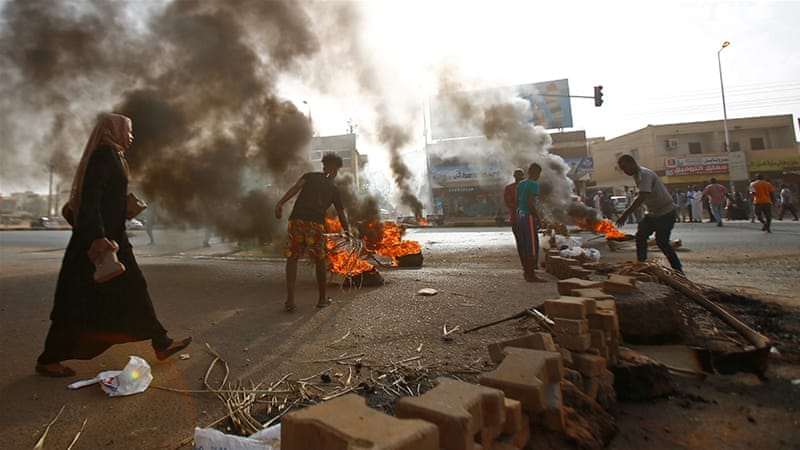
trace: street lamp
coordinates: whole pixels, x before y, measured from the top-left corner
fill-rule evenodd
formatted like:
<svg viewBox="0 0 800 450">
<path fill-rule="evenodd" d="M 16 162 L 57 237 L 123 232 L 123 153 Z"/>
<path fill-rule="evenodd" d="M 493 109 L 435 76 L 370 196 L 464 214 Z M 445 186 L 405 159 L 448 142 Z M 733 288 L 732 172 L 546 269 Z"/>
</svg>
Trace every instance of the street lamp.
<svg viewBox="0 0 800 450">
<path fill-rule="evenodd" d="M 730 152 L 729 134 L 727 124 L 727 114 L 723 81 L 720 54 L 723 49 L 730 45 L 730 41 L 726 41 L 722 43 L 721 48 L 717 51 L 720 81 L 723 109 L 723 124 L 724 128 L 725 150 L 726 154 Z"/>
</svg>

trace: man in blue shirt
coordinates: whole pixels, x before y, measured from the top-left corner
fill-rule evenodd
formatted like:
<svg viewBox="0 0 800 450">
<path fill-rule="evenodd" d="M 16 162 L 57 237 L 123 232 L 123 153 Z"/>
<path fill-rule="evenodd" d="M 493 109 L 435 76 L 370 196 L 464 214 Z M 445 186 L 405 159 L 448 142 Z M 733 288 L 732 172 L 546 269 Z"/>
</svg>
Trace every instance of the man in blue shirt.
<svg viewBox="0 0 800 450">
<path fill-rule="evenodd" d="M 537 207 L 539 191 L 539 185 L 538 181 L 542 168 L 538 163 L 532 163 L 528 170 L 528 178 L 517 182 L 517 199 L 516 224 L 517 228 L 516 241 L 518 252 L 523 257 L 524 279 L 529 282 L 546 282 L 546 280 L 537 277 L 535 273 L 539 253 L 538 230 L 540 219 Z"/>
</svg>

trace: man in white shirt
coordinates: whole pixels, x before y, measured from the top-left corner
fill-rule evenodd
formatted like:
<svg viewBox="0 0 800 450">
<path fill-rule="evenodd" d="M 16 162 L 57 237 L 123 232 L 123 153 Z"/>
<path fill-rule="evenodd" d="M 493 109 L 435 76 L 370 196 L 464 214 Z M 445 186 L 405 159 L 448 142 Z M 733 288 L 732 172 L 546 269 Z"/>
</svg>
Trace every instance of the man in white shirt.
<svg viewBox="0 0 800 450">
<path fill-rule="evenodd" d="M 647 260 L 648 241 L 650 234 L 655 233 L 656 243 L 667 258 L 672 268 L 679 273 L 683 273 L 681 263 L 675 251 L 670 244 L 670 237 L 677 215 L 676 206 L 671 195 L 664 184 L 652 170 L 639 166 L 635 159 L 629 155 L 622 155 L 618 160 L 618 165 L 623 172 L 634 178 L 638 191 L 634 200 L 619 217 L 616 222 L 617 226 L 622 226 L 629 215 L 643 204 L 647 210 L 645 216 L 639 221 L 636 236 L 636 244 L 637 260 L 643 262 Z"/>
</svg>

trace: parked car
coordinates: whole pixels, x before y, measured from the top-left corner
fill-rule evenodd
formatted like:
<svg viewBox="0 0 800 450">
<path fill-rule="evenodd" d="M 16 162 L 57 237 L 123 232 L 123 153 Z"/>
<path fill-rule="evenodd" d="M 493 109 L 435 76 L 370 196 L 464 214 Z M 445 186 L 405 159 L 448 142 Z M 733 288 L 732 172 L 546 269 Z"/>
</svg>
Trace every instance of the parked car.
<svg viewBox="0 0 800 450">
<path fill-rule="evenodd" d="M 617 195 L 609 197 L 614 207 L 614 211 L 618 214 L 620 214 L 627 208 L 629 203 L 627 197 L 623 195 Z"/>
<path fill-rule="evenodd" d="M 144 226 L 143 222 L 137 219 L 133 218 L 126 221 L 126 229 L 131 230 L 143 229 L 145 227 Z"/>
</svg>

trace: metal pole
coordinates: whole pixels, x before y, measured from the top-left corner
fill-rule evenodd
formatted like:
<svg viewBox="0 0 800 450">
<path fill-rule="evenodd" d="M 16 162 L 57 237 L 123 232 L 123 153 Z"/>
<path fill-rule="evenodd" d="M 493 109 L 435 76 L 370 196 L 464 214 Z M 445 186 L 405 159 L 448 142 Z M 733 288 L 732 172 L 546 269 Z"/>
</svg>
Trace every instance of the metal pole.
<svg viewBox="0 0 800 450">
<path fill-rule="evenodd" d="M 723 49 L 730 45 L 731 42 L 725 41 L 717 52 L 719 73 L 721 90 L 723 109 L 723 122 L 725 146 L 725 152 L 730 154 L 730 148 L 729 135 L 727 123 L 727 114 L 723 80 L 720 54 Z M 730 166 L 731 162 L 729 156 L 729 184 L 733 190 L 734 182 L 731 172 Z"/>
</svg>

